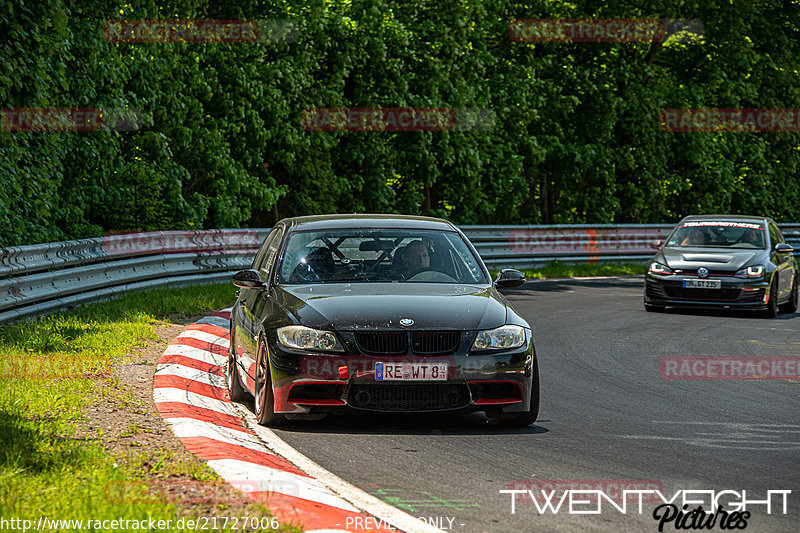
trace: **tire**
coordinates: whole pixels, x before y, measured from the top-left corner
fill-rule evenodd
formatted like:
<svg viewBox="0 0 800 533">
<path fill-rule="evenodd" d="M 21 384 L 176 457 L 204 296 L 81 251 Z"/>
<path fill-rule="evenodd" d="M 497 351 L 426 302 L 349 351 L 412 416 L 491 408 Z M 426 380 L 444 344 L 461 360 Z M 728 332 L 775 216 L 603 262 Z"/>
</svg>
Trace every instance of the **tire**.
<svg viewBox="0 0 800 533">
<path fill-rule="evenodd" d="M 529 411 L 524 413 L 519 413 L 509 417 L 500 418 L 494 419 L 501 425 L 511 427 L 527 427 L 535 423 L 538 416 L 540 401 L 540 384 L 538 364 L 538 358 L 534 358 L 533 373 L 533 380 L 531 390 L 529 405 Z"/>
<path fill-rule="evenodd" d="M 788 301 L 780 306 L 780 309 L 782 312 L 792 314 L 796 312 L 798 307 L 798 274 L 795 274 L 793 282 L 792 292 Z"/>
<path fill-rule="evenodd" d="M 274 396 L 271 378 L 269 360 L 267 349 L 263 339 L 259 339 L 256 365 L 255 390 L 254 404 L 256 417 L 259 424 L 267 426 L 278 426 L 285 422 L 286 418 L 282 415 L 274 412 Z"/>
<path fill-rule="evenodd" d="M 766 318 L 774 318 L 778 316 L 779 311 L 777 299 L 778 286 L 777 283 L 777 274 L 774 274 L 773 277 L 772 282 L 770 286 L 769 299 L 767 304 L 767 308 L 764 314 Z"/>
<path fill-rule="evenodd" d="M 239 402 L 249 399 L 250 395 L 241 382 L 241 378 L 237 368 L 237 363 L 235 353 L 235 337 L 232 322 L 229 332 L 231 332 L 226 369 L 226 378 L 227 388 L 230 400 Z"/>
</svg>

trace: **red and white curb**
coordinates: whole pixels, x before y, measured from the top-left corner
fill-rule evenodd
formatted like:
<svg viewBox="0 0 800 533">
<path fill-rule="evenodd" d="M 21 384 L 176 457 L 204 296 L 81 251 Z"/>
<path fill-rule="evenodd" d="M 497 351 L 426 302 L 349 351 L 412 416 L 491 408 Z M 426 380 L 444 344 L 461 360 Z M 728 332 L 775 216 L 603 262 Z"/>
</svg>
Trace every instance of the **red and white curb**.
<svg viewBox="0 0 800 533">
<path fill-rule="evenodd" d="M 158 363 L 154 379 L 154 401 L 161 415 L 187 449 L 204 461 L 225 480 L 253 500 L 262 503 L 282 522 L 296 525 L 307 531 L 325 532 L 342 531 L 389 531 L 394 529 L 412 533 L 441 531 L 424 522 L 383 502 L 330 473 L 292 448 L 268 428 L 258 425 L 254 415 L 242 406 L 231 402 L 228 396 L 225 378 L 225 368 L 229 343 L 229 328 L 230 309 L 210 315 L 187 327 L 167 348 Z"/>
</svg>

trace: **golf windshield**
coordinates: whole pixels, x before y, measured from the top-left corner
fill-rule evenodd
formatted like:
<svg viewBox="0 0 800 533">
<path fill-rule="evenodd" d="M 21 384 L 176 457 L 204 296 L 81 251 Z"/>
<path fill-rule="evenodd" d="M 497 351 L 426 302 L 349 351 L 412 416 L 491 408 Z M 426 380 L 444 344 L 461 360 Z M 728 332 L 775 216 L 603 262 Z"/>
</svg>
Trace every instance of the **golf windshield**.
<svg viewBox="0 0 800 533">
<path fill-rule="evenodd" d="M 672 247 L 709 247 L 755 249 L 765 249 L 766 244 L 765 229 L 762 224 L 745 222 L 709 221 L 690 221 L 681 225 L 670 235 L 665 246 Z"/>
</svg>

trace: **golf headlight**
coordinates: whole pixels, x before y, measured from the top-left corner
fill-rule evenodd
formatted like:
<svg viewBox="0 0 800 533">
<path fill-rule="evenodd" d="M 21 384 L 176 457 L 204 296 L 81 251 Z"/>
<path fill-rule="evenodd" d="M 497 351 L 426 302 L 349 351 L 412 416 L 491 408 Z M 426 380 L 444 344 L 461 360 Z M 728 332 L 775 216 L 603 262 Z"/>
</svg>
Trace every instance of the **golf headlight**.
<svg viewBox="0 0 800 533">
<path fill-rule="evenodd" d="M 673 273 L 672 269 L 660 263 L 656 262 L 652 262 L 649 267 L 649 272 L 654 274 L 663 275 L 668 275 Z"/>
<path fill-rule="evenodd" d="M 754 265 L 742 269 L 736 272 L 735 277 L 740 278 L 758 278 L 764 275 L 765 269 L 765 265 Z"/>
<path fill-rule="evenodd" d="M 300 350 L 335 351 L 344 351 L 335 334 L 328 331 L 317 330 L 302 326 L 285 326 L 277 329 L 277 335 L 279 343 L 283 346 L 288 348 Z"/>
<path fill-rule="evenodd" d="M 525 342 L 525 335 L 523 327 L 512 325 L 506 325 L 490 330 L 479 331 L 473 343 L 472 348 L 476 350 L 498 350 L 516 348 L 522 346 Z"/>
</svg>

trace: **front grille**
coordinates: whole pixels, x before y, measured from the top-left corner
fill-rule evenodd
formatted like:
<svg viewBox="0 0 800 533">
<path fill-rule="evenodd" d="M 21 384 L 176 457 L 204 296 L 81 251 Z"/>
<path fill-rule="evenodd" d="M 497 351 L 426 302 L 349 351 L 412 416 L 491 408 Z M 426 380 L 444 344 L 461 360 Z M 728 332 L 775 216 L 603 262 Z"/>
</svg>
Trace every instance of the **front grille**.
<svg viewBox="0 0 800 533">
<path fill-rule="evenodd" d="M 664 298 L 665 294 L 663 288 L 659 286 L 647 283 L 646 288 L 646 293 L 647 297 L 657 299 Z"/>
<path fill-rule="evenodd" d="M 384 355 L 395 354 L 405 354 L 407 351 L 407 333 L 403 331 L 386 331 L 382 332 L 356 332 L 355 335 L 357 343 L 361 351 L 366 354 Z"/>
<path fill-rule="evenodd" d="M 425 331 L 421 332 L 412 332 L 412 350 L 415 354 L 426 355 L 445 355 L 454 352 L 458 347 L 461 335 L 459 331 L 432 331 L 430 332 Z"/>
<path fill-rule="evenodd" d="M 355 384 L 350 388 L 347 399 L 347 403 L 356 408 L 387 411 L 418 411 L 451 409 L 463 407 L 469 404 L 470 398 L 468 389 L 465 384 L 445 384 L 409 383 L 399 384 L 383 383 L 381 384 Z"/>
<path fill-rule="evenodd" d="M 738 299 L 741 289 L 688 289 L 680 287 L 665 287 L 665 292 L 669 298 L 692 300 L 723 301 L 734 301 Z"/>
<path fill-rule="evenodd" d="M 735 271 L 728 271 L 708 269 L 709 273 L 708 272 L 707 278 L 720 277 L 732 277 L 735 275 Z M 697 276 L 697 269 L 678 269 L 674 271 L 676 275 L 688 275 Z"/>
</svg>

